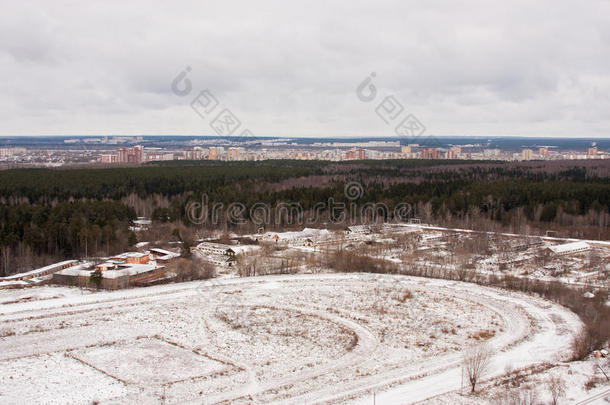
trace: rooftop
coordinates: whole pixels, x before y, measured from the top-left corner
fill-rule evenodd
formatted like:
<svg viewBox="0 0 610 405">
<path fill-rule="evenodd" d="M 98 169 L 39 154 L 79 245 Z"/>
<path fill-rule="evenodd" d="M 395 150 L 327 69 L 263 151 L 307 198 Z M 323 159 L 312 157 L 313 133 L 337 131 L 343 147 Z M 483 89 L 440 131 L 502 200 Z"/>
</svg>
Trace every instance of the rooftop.
<svg viewBox="0 0 610 405">
<path fill-rule="evenodd" d="M 116 278 L 124 276 L 130 276 L 154 270 L 158 268 L 162 268 L 164 266 L 157 266 L 156 262 L 150 262 L 147 264 L 124 264 L 118 265 L 117 269 L 109 269 L 102 272 L 102 278 Z M 78 276 L 89 277 L 93 271 L 93 269 L 82 266 L 75 266 L 58 272 L 59 275 Z"/>
<path fill-rule="evenodd" d="M 66 265 L 75 264 L 79 261 L 75 260 L 67 260 L 60 262 L 56 263 L 36 269 L 26 272 L 12 275 L 6 277 L 0 278 L 0 281 L 8 281 L 15 280 L 22 277 L 29 276 L 34 276 L 40 273 L 43 273 L 56 267 L 60 267 Z"/>
<path fill-rule="evenodd" d="M 268 232 L 264 234 L 264 237 L 269 239 L 273 238 L 277 235 L 280 240 L 293 240 L 311 238 L 328 238 L 331 236 L 330 232 L 326 229 L 305 228 L 301 231 L 278 232 Z"/>
<path fill-rule="evenodd" d="M 578 250 L 586 250 L 590 249 L 590 245 L 586 242 L 581 241 L 577 242 L 573 242 L 560 245 L 549 246 L 550 250 L 557 254 L 566 253 Z"/>
</svg>

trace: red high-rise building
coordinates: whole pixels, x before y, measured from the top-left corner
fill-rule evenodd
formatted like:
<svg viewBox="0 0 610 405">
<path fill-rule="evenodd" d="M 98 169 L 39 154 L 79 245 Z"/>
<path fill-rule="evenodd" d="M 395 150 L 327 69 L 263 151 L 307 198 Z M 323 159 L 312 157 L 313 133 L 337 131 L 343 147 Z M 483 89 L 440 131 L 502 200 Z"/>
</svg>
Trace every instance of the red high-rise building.
<svg viewBox="0 0 610 405">
<path fill-rule="evenodd" d="M 358 148 L 354 148 L 347 151 L 346 152 L 345 156 L 345 160 L 365 160 L 366 158 L 366 152 L 364 149 Z"/>
<path fill-rule="evenodd" d="M 420 151 L 420 157 L 423 159 L 438 159 L 439 157 L 439 153 L 437 149 L 433 148 L 425 148 Z"/>
</svg>

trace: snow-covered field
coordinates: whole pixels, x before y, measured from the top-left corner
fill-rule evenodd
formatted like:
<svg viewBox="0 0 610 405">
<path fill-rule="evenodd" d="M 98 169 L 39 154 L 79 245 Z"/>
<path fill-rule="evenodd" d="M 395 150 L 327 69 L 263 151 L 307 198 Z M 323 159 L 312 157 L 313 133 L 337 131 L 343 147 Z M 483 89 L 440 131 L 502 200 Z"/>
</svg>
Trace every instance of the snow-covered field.
<svg viewBox="0 0 610 405">
<path fill-rule="evenodd" d="M 22 302 L 36 301 L 43 300 L 60 298 L 86 295 L 91 294 L 91 291 L 75 287 L 70 287 L 48 286 L 45 285 L 34 288 L 18 289 L 8 289 L 0 291 L 0 312 L 2 312 L 2 308 L 4 305 Z"/>
<path fill-rule="evenodd" d="M 259 277 L 156 286 L 151 288 L 81 294 L 72 289 L 32 288 L 26 293 L 34 298 L 21 300 L 12 292 L 0 292 L 0 319 L 3 325 L 0 340 L 0 403 L 130 403 L 256 403 L 371 403 L 373 393 L 381 404 L 414 402 L 460 389 L 460 353 L 465 347 L 486 341 L 497 350 L 490 375 L 503 374 L 508 364 L 515 369 L 543 362 L 557 361 L 568 356 L 571 338 L 581 327 L 578 317 L 561 307 L 526 295 L 455 282 L 399 276 L 321 274 Z"/>
</svg>

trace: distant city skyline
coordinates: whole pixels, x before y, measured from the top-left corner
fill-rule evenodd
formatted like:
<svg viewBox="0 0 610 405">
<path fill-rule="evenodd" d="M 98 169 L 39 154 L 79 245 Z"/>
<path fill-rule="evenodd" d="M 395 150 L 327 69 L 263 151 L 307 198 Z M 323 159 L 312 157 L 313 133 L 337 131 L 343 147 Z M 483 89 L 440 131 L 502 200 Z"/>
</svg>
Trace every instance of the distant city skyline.
<svg viewBox="0 0 610 405">
<path fill-rule="evenodd" d="M 222 108 L 229 111 L 255 136 L 302 137 L 392 137 L 395 129 L 382 121 L 376 111 L 384 97 L 393 96 L 426 127 L 426 135 L 449 136 L 610 137 L 610 2 L 592 0 L 584 4 L 565 0 L 521 1 L 498 3 L 471 0 L 465 3 L 383 1 L 377 2 L 315 1 L 298 4 L 276 1 L 254 2 L 185 1 L 178 4 L 136 1 L 98 4 L 35 1 L 9 4 L 0 15 L 0 135 L 186 135 L 215 134 L 209 123 Z M 214 115 L 204 119 L 190 107 L 195 97 L 207 89 L 220 104 Z M 369 76 L 378 94 L 374 101 L 362 102 L 355 90 Z M 183 71 L 193 90 L 185 96 L 173 92 L 172 83 Z"/>
<path fill-rule="evenodd" d="M 165 137 L 169 136 L 182 137 L 221 138 L 240 138 L 240 135 L 228 136 L 221 136 L 209 133 L 169 133 L 165 134 L 159 133 L 136 133 L 132 134 L 126 133 L 108 132 L 110 133 L 94 133 L 90 134 L 74 133 L 65 133 L 47 134 L 43 133 L 13 134 L 0 134 L 0 140 L 11 138 L 47 138 L 69 138 L 126 137 L 134 138 L 139 137 Z M 609 135 L 587 136 L 583 136 L 563 135 L 559 136 L 549 135 L 522 135 L 518 134 L 508 135 L 472 135 L 464 134 L 446 135 L 430 134 L 425 136 L 429 136 L 441 138 L 488 139 L 501 139 L 505 138 L 524 139 L 573 139 L 586 140 L 591 139 L 592 143 L 598 140 L 610 140 L 610 132 Z M 311 136 L 264 135 L 263 134 L 256 134 L 252 138 L 295 139 L 373 139 L 401 140 L 398 136 L 380 134 L 376 135 L 336 135 L 332 134 Z"/>
<path fill-rule="evenodd" d="M 204 137 L 154 136 L 101 136 L 97 137 L 38 137 L 29 139 L 18 137 L 0 139 L 0 163 L 9 166 L 47 166 L 56 167 L 75 164 L 128 165 L 139 165 L 151 162 L 182 160 L 245 161 L 260 161 L 281 159 L 300 160 L 339 161 L 400 159 L 455 159 L 468 160 L 519 161 L 542 160 L 546 161 L 569 160 L 610 159 L 610 139 L 602 139 L 556 138 L 462 138 L 422 137 L 418 139 L 378 138 L 264 138 Z"/>
</svg>

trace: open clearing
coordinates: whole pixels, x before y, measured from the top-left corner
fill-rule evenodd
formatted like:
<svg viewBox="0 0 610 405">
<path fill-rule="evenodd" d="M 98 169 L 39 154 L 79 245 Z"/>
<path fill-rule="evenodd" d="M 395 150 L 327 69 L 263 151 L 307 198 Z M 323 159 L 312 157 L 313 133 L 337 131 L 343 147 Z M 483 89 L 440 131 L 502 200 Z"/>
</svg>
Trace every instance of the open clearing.
<svg viewBox="0 0 610 405">
<path fill-rule="evenodd" d="M 562 360 L 573 336 L 582 327 L 576 315 L 559 306 L 529 296 L 462 283 L 400 276 L 323 274 L 227 279 L 80 295 L 47 294 L 40 300 L 8 300 L 0 306 L 2 333 L 0 340 L 0 403 L 92 403 L 140 402 L 153 403 L 254 403 L 369 403 L 374 391 L 380 403 L 409 403 L 459 389 L 461 349 L 486 341 L 496 349 L 491 375 L 501 374 L 508 364 L 515 369 L 541 362 Z"/>
</svg>

